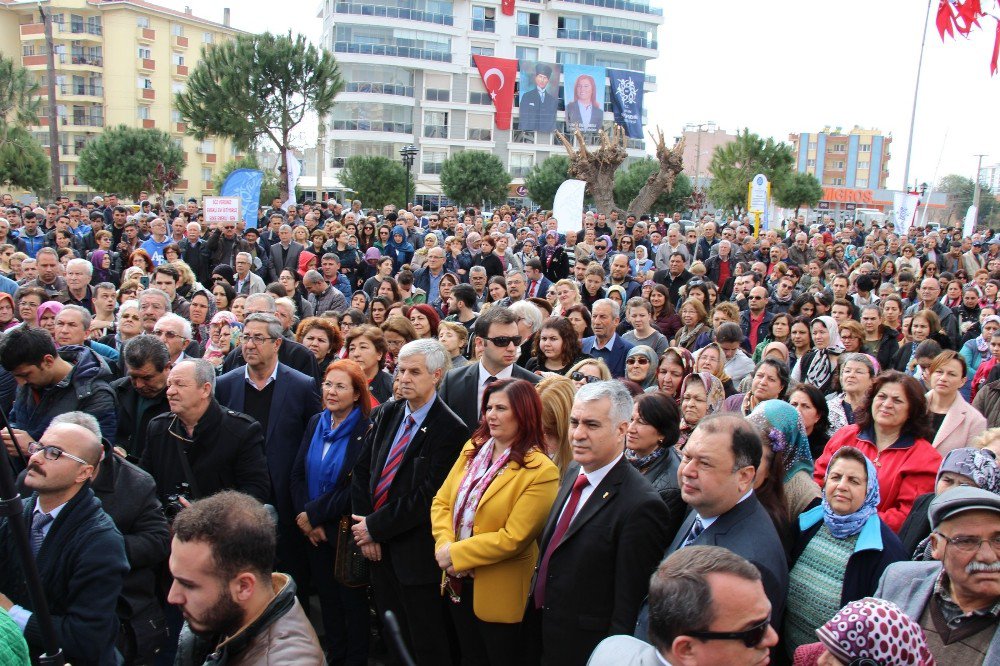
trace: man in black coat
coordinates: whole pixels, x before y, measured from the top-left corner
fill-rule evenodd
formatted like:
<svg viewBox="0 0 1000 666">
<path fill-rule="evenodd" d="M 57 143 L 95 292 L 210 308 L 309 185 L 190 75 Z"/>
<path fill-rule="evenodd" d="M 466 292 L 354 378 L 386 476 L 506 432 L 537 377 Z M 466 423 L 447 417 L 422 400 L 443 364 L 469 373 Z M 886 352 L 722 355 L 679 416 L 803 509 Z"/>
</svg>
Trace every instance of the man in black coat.
<svg viewBox="0 0 1000 666">
<path fill-rule="evenodd" d="M 424 338 L 405 344 L 400 351 L 397 367 L 397 384 L 401 399 L 382 405 L 373 416 L 373 423 L 353 474 L 352 500 L 355 539 L 372 565 L 372 586 L 379 614 L 391 609 L 401 624 L 402 635 L 420 666 L 448 666 L 451 662 L 447 625 L 440 587 L 442 573 L 435 559 L 429 507 L 469 436 L 469 429 L 434 391 L 442 376 L 447 354 L 438 341 Z"/>
<path fill-rule="evenodd" d="M 209 264 L 210 258 L 205 251 L 207 241 L 201 237 L 202 231 L 200 224 L 196 222 L 189 222 L 186 226 L 186 235 L 178 244 L 181 254 L 181 258 L 192 270 L 201 284 L 210 288 L 212 284 L 211 273 L 214 264 Z"/>
<path fill-rule="evenodd" d="M 540 539 L 540 560 L 533 579 L 525 619 L 526 663 L 543 663 L 549 666 L 577 666 L 584 663 L 599 642 L 610 635 L 631 632 L 651 576 L 669 539 L 669 513 L 660 496 L 623 455 L 623 443 L 634 405 L 626 387 L 616 380 L 586 384 L 576 395 L 570 417 L 570 433 L 576 465 L 566 474 Z"/>
<path fill-rule="evenodd" d="M 146 446 L 141 459 L 141 467 L 151 474 L 156 481 L 158 498 L 165 503 L 168 496 L 177 493 L 179 484 L 189 483 L 189 500 L 210 496 L 221 490 L 236 490 L 251 495 L 263 503 L 268 502 L 271 495 L 262 428 L 257 421 L 244 414 L 223 408 L 213 397 L 216 378 L 214 366 L 203 359 L 184 359 L 171 370 L 168 379 L 167 397 L 171 411 L 154 418 L 149 425 Z"/>
<path fill-rule="evenodd" d="M 125 344 L 122 355 L 126 376 L 112 383 L 118 408 L 117 427 L 113 443 L 135 462 L 141 458 L 145 445 L 149 422 L 155 417 L 169 411 L 166 395 L 166 383 L 170 367 L 170 352 L 163 341 L 153 335 L 140 335 L 130 340 Z"/>
<path fill-rule="evenodd" d="M 522 130 L 535 130 L 543 132 L 552 132 L 555 128 L 556 114 L 558 103 L 558 92 L 554 93 L 547 90 L 552 73 L 552 67 L 545 63 L 536 63 L 533 87 L 522 94 L 519 104 L 519 113 L 518 128 Z"/>
<path fill-rule="evenodd" d="M 521 342 L 516 315 L 507 308 L 495 306 L 480 316 L 474 324 L 474 342 L 479 358 L 479 362 L 449 371 L 441 383 L 440 397 L 452 411 L 462 419 L 471 433 L 480 423 L 482 397 L 487 383 L 500 379 L 524 379 L 534 384 L 540 382 L 540 377 L 516 365 L 520 352 Z"/>
<path fill-rule="evenodd" d="M 278 350 L 278 361 L 283 364 L 306 375 L 315 379 L 318 385 L 320 381 L 318 365 L 314 354 L 302 345 L 292 340 L 286 339 Z M 245 309 L 246 316 L 256 313 L 264 313 L 274 315 L 276 311 L 275 297 L 268 293 L 250 295 L 246 300 Z M 228 372 L 235 368 L 246 365 L 241 345 L 229 352 L 223 363 L 223 373 Z"/>
<path fill-rule="evenodd" d="M 684 522 L 664 556 L 689 545 L 711 545 L 724 547 L 745 558 L 757 567 L 761 574 L 765 591 L 771 603 L 772 626 L 780 627 L 788 585 L 788 567 L 784 549 L 770 516 L 752 492 L 754 479 L 762 457 L 762 443 L 757 429 L 739 414 L 719 413 L 702 420 L 685 445 L 679 472 L 682 499 L 694 509 Z M 634 636 L 646 641 L 648 608 L 644 603 Z"/>
<path fill-rule="evenodd" d="M 89 482 L 102 454 L 101 440 L 89 430 L 74 424 L 57 424 L 48 426 L 37 443 L 32 442 L 24 485 L 36 493 L 25 502 L 23 515 L 56 634 L 56 639 L 66 661 L 76 665 L 101 666 L 118 663 L 114 648 L 120 624 L 115 612 L 125 576 L 129 569 L 124 540 L 91 488 Z M 40 655 L 44 648 L 38 619 L 33 609 L 20 556 L 7 517 L 0 521 L 0 605 L 21 628 L 33 658 Z"/>
<path fill-rule="evenodd" d="M 678 301 L 680 288 L 688 283 L 693 276 L 685 267 L 685 256 L 679 252 L 674 252 L 669 257 L 667 269 L 656 271 L 653 278 L 654 282 L 666 286 L 670 295 L 670 302 L 676 305 Z"/>
</svg>

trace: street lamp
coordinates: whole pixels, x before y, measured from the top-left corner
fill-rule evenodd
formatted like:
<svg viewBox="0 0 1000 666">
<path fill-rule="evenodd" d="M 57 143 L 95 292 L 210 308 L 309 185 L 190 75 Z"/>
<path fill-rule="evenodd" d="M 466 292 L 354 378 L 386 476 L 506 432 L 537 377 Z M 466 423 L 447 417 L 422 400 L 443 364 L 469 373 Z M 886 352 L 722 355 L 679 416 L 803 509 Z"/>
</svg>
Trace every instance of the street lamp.
<svg viewBox="0 0 1000 666">
<path fill-rule="evenodd" d="M 399 152 L 402 158 L 403 163 L 406 168 L 404 210 L 408 210 L 409 194 L 409 183 L 412 166 L 418 153 L 418 149 L 415 145 L 409 144 L 402 147 Z"/>
</svg>

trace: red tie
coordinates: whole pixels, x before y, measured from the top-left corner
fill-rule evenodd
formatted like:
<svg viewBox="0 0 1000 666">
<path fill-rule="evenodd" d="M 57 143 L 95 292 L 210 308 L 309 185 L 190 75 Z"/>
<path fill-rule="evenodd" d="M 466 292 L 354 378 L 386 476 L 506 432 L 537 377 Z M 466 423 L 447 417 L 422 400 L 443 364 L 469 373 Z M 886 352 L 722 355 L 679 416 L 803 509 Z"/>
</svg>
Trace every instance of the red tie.
<svg viewBox="0 0 1000 666">
<path fill-rule="evenodd" d="M 532 298 L 537 296 L 537 281 L 532 280 L 531 282 L 531 286 L 529 292 L 531 298 L 532 296 Z"/>
<path fill-rule="evenodd" d="M 535 584 L 534 598 L 536 610 L 544 607 L 545 589 L 548 565 L 555 548 L 559 545 L 572 521 L 581 497 L 582 490 L 590 484 L 585 474 L 580 474 L 574 483 L 570 496 L 541 560 Z"/>
<path fill-rule="evenodd" d="M 411 438 L 411 432 L 415 422 L 411 414 L 407 419 L 402 435 L 396 444 L 391 448 L 375 491 L 374 509 L 377 510 L 386 502 L 388 491 L 402 461 L 407 446 Z"/>
</svg>

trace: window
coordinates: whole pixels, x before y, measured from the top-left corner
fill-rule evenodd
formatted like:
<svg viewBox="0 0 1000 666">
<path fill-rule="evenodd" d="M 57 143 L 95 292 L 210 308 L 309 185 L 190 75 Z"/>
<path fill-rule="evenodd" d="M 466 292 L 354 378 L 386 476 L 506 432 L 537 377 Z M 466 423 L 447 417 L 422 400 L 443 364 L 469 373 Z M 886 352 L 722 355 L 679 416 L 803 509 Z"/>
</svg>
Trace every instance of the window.
<svg viewBox="0 0 1000 666">
<path fill-rule="evenodd" d="M 581 19 L 577 17 L 559 17 L 557 21 L 558 31 L 566 31 L 572 33 L 578 33 L 581 29 Z"/>
<path fill-rule="evenodd" d="M 844 179 L 839 177 L 833 179 L 833 185 L 837 186 L 841 186 L 844 185 Z"/>
<path fill-rule="evenodd" d="M 138 108 L 137 115 L 138 119 L 143 120 L 151 118 L 151 113 L 149 105 L 139 105 Z"/>
<path fill-rule="evenodd" d="M 857 169 L 860 170 L 866 170 L 870 168 L 870 161 L 866 160 L 864 161 L 859 161 L 857 164 Z"/>
<path fill-rule="evenodd" d="M 180 94 L 185 91 L 186 87 L 184 83 L 176 82 L 171 83 L 171 90 L 173 94 Z"/>
<path fill-rule="evenodd" d="M 179 53 L 174 52 L 171 57 L 172 65 L 178 65 L 183 66 L 185 63 L 185 59 L 183 55 Z"/>
<path fill-rule="evenodd" d="M 451 78 L 450 74 L 427 72 L 424 75 L 425 99 L 431 101 L 446 102 L 450 100 Z"/>
<path fill-rule="evenodd" d="M 424 127 L 423 136 L 427 138 L 437 138 L 448 139 L 448 112 L 440 111 L 424 111 Z"/>
<path fill-rule="evenodd" d="M 807 161 L 807 167 L 815 168 L 816 166 L 816 160 L 814 159 L 810 159 L 808 160 Z"/>
<path fill-rule="evenodd" d="M 871 144 L 860 144 L 859 148 L 859 152 L 868 153 L 870 153 L 872 148 Z"/>
<path fill-rule="evenodd" d="M 535 163 L 535 153 L 511 153 L 510 157 L 509 170 L 512 177 L 517 178 L 522 178 L 526 176 L 528 172 L 532 169 Z"/>
<path fill-rule="evenodd" d="M 144 77 L 138 77 L 137 84 L 138 88 L 143 89 L 152 89 L 153 85 L 151 79 Z"/>
<path fill-rule="evenodd" d="M 811 151 L 816 151 L 817 149 L 817 142 L 808 142 L 808 150 Z"/>
<path fill-rule="evenodd" d="M 144 47 L 138 47 L 138 57 L 142 59 L 151 59 L 151 49 Z"/>
<path fill-rule="evenodd" d="M 470 66 L 476 67 L 475 59 L 471 56 L 477 55 L 494 56 L 495 52 L 494 48 L 490 46 L 483 46 L 471 45 Z"/>
<path fill-rule="evenodd" d="M 844 165 L 845 165 L 844 161 L 840 160 L 842 161 L 837 161 L 835 164 L 835 168 L 838 169 L 844 169 Z"/>
<path fill-rule="evenodd" d="M 413 134 L 413 107 L 394 104 L 363 102 L 340 102 L 334 106 L 332 116 L 333 130 L 387 132 L 409 134 Z M 398 159 L 398 154 L 393 153 L 393 159 Z"/>
<path fill-rule="evenodd" d="M 475 114 L 469 113 L 468 119 L 467 139 L 475 141 L 492 141 L 492 116 L 485 114 Z"/>
<path fill-rule="evenodd" d="M 209 140 L 201 141 L 200 147 L 203 153 L 207 154 L 211 154 L 215 153 L 214 140 Z"/>
<path fill-rule="evenodd" d="M 142 28 L 150 28 L 150 21 L 148 17 L 143 16 L 139 16 L 137 19 L 137 27 Z"/>
<path fill-rule="evenodd" d="M 838 153 L 846 152 L 846 145 L 842 143 L 838 143 L 833 145 L 832 151 Z"/>
<path fill-rule="evenodd" d="M 469 104 L 492 105 L 492 100 L 489 94 L 485 89 L 480 76 L 476 75 L 470 76 L 468 85 L 469 93 Z"/>
<path fill-rule="evenodd" d="M 171 109 L 171 121 L 175 123 L 179 123 L 183 122 L 182 114 L 179 110 L 175 109 Z"/>
<path fill-rule="evenodd" d="M 496 11 L 494 7 L 474 6 L 472 8 L 472 31 L 494 33 L 495 31 L 495 15 Z"/>
<path fill-rule="evenodd" d="M 579 54 L 575 52 L 563 51 L 557 51 L 556 56 L 556 61 L 560 64 L 579 64 Z"/>
<path fill-rule="evenodd" d="M 423 149 L 422 151 L 421 172 L 425 174 L 440 174 L 444 163 L 448 156 L 447 151 L 443 151 Z"/>
<path fill-rule="evenodd" d="M 171 25 L 171 34 L 174 36 L 184 36 L 184 30 L 183 25 L 175 23 Z"/>
<path fill-rule="evenodd" d="M 211 168 L 202 168 L 202 181 L 208 182 L 212 180 L 212 172 Z"/>
<path fill-rule="evenodd" d="M 214 40 L 214 35 L 209 32 L 205 32 L 202 36 L 202 42 L 205 44 L 212 44 Z"/>
<path fill-rule="evenodd" d="M 22 45 L 22 56 L 31 56 L 35 55 L 35 50 L 34 43 L 27 43 Z"/>
<path fill-rule="evenodd" d="M 539 52 L 538 48 L 531 47 L 517 46 L 516 49 L 516 59 L 521 60 L 537 61 L 539 58 Z"/>
<path fill-rule="evenodd" d="M 517 14 L 517 32 L 518 36 L 527 37 L 539 37 L 539 13 L 519 11 Z"/>
</svg>

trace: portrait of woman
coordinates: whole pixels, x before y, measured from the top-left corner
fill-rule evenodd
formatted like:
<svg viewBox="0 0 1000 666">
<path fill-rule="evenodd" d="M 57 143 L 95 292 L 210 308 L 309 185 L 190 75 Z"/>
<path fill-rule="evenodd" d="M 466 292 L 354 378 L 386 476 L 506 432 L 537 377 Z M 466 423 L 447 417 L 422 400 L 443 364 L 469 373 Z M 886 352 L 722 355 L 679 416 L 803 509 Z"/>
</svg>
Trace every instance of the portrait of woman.
<svg viewBox="0 0 1000 666">
<path fill-rule="evenodd" d="M 573 100 L 566 104 L 566 120 L 568 129 L 574 130 L 578 129 L 583 132 L 595 132 L 602 127 L 603 119 L 603 110 L 597 94 L 597 85 L 594 78 L 587 74 L 582 74 L 577 77 L 573 89 Z"/>
</svg>

